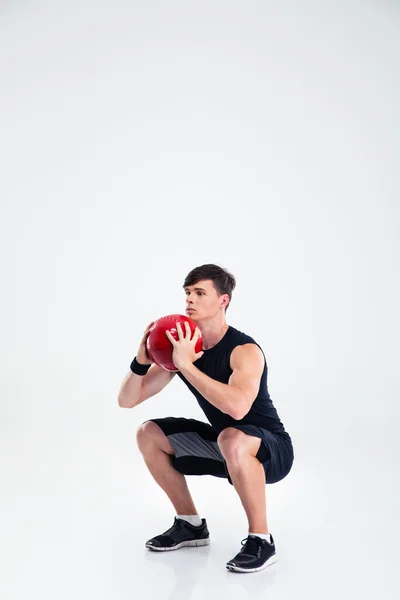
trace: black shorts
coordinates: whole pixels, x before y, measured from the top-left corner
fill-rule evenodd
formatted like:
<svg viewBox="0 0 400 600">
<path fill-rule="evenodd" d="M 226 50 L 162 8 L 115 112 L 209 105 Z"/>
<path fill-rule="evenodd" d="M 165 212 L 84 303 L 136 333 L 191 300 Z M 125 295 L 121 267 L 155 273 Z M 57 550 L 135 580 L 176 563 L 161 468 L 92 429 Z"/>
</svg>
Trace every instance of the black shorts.
<svg viewBox="0 0 400 600">
<path fill-rule="evenodd" d="M 218 433 L 209 424 L 193 419 L 167 417 L 151 419 L 150 420 L 158 425 L 167 437 L 175 453 L 173 465 L 176 470 L 186 475 L 202 475 L 206 474 L 228 479 L 232 483 L 223 457 L 217 443 Z M 274 483 L 283 479 L 291 469 L 294 457 L 292 443 L 290 437 L 287 433 L 274 433 L 254 425 L 237 425 L 233 428 L 240 430 L 249 435 L 260 438 L 262 442 L 256 457 L 262 464 L 264 469 L 267 483 Z"/>
</svg>

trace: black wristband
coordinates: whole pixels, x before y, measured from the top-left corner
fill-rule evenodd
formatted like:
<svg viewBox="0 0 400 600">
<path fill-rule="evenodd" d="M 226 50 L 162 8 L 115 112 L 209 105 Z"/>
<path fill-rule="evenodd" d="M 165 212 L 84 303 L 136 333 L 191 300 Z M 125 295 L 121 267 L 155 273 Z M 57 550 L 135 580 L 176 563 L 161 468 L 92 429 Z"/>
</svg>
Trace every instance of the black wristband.
<svg viewBox="0 0 400 600">
<path fill-rule="evenodd" d="M 146 375 L 151 366 L 152 365 L 144 365 L 139 363 L 135 357 L 132 362 L 130 366 L 130 370 L 134 373 L 142 376 Z"/>
</svg>

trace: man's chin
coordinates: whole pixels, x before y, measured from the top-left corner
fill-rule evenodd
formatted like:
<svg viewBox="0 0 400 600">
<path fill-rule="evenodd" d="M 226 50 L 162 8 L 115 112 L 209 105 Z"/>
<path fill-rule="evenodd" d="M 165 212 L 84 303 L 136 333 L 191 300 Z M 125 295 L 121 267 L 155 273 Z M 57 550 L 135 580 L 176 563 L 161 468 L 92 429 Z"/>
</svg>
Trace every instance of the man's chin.
<svg viewBox="0 0 400 600">
<path fill-rule="evenodd" d="M 190 312 L 186 310 L 185 311 L 185 315 L 191 319 L 193 320 L 191 321 L 196 321 L 197 317 L 197 315 L 196 311 Z"/>
<path fill-rule="evenodd" d="M 197 324 L 202 320 L 198 317 L 197 313 L 194 313 L 190 314 L 186 313 L 186 316 L 191 319 L 191 320 Z"/>
</svg>

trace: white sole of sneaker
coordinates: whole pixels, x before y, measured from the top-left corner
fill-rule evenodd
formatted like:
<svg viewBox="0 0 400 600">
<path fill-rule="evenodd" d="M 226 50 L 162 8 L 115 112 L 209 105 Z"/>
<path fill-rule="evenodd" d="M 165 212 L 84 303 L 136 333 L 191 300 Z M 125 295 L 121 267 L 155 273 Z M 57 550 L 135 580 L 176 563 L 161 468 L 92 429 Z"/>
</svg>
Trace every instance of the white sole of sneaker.
<svg viewBox="0 0 400 600">
<path fill-rule="evenodd" d="M 275 553 L 274 555 L 269 558 L 266 562 L 265 564 L 260 567 L 251 569 L 241 568 L 229 563 L 227 563 L 226 567 L 229 571 L 233 572 L 246 573 L 256 572 L 260 571 L 277 562 L 277 558 Z"/>
<path fill-rule="evenodd" d="M 210 537 L 205 539 L 185 541 L 172 547 L 157 547 L 150 544 L 146 544 L 145 547 L 150 550 L 159 551 L 171 551 L 179 549 L 183 547 L 197 547 L 209 545 L 210 541 Z"/>
</svg>

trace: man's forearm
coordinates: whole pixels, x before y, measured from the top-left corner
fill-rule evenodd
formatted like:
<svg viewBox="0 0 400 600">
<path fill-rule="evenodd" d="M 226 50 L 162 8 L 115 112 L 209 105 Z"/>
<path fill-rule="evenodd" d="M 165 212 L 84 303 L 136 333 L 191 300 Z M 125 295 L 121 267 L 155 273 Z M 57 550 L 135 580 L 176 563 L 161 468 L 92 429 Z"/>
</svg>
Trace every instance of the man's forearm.
<svg viewBox="0 0 400 600">
<path fill-rule="evenodd" d="M 192 364 L 187 365 L 179 370 L 191 385 L 196 388 L 205 399 L 221 411 L 231 416 L 236 420 L 243 418 L 246 405 L 246 401 L 241 390 L 230 385 L 222 383 L 215 380 L 203 373 Z"/>
<path fill-rule="evenodd" d="M 142 389 L 143 381 L 145 376 L 141 376 L 134 373 L 130 372 L 126 377 L 123 382 L 120 389 L 118 396 L 118 403 L 120 407 L 132 408 L 137 402 L 139 398 Z"/>
</svg>

